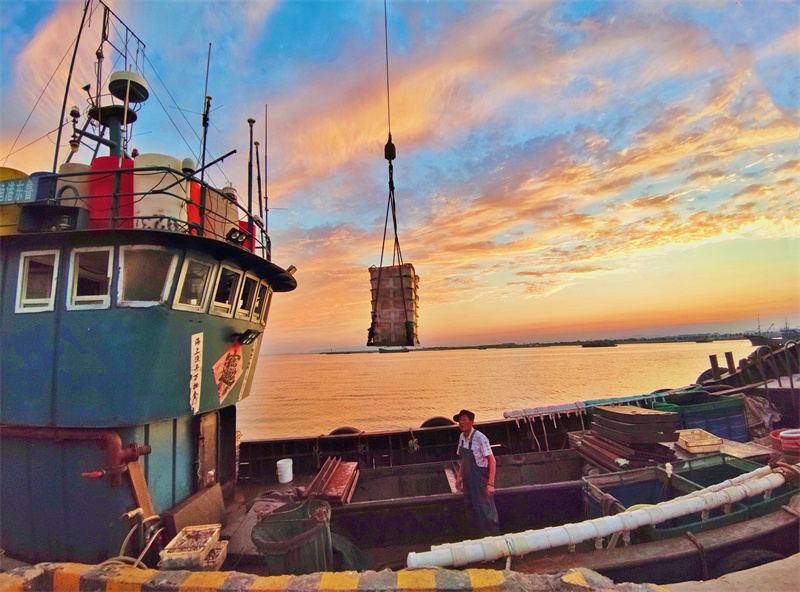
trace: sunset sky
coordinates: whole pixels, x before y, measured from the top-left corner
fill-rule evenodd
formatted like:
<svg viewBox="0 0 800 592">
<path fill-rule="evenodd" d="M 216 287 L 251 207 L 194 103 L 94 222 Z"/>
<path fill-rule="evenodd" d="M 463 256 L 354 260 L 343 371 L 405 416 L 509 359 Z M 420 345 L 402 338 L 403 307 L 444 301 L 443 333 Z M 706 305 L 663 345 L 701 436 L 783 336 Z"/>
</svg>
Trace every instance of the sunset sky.
<svg viewBox="0 0 800 592">
<path fill-rule="evenodd" d="M 391 132 L 398 152 L 393 171 L 402 256 L 419 274 L 419 335 L 422 346 L 543 341 L 739 330 L 800 325 L 800 2 L 779 0 L 599 2 L 388 0 L 388 31 Z M 275 263 L 296 266 L 297 291 L 275 295 L 262 353 L 363 347 L 370 322 L 369 266 L 379 264 L 388 192 L 388 168 L 382 152 L 388 134 L 384 9 L 382 0 L 253 2 L 127 0 L 109 5 L 147 46 L 136 62 L 150 85 L 151 99 L 140 111 L 129 148 L 199 159 L 206 64 L 211 43 L 208 93 L 213 101 L 208 144 L 212 159 L 234 148 L 239 152 L 209 174 L 218 187 L 232 181 L 242 197 L 247 195 L 248 117 L 253 117 L 263 159 L 265 107 L 268 103 L 268 219 Z M 31 172 L 51 169 L 63 87 L 84 2 L 4 1 L 0 21 L 0 165 Z M 94 61 L 101 23 L 99 9 L 84 31 L 69 104 L 87 105 L 83 85 L 95 82 Z M 108 49 L 103 72 L 122 67 Z M 92 155 L 83 147 L 75 160 L 87 163 Z"/>
</svg>

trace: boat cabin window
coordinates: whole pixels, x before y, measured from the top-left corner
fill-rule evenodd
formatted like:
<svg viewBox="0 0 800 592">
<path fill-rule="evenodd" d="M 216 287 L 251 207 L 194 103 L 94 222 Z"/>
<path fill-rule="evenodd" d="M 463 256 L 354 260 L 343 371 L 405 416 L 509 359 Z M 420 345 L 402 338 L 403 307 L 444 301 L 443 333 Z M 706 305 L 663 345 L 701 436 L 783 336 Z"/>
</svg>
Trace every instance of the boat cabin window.
<svg viewBox="0 0 800 592">
<path fill-rule="evenodd" d="M 212 303 L 210 313 L 222 316 L 232 316 L 238 290 L 243 273 L 240 271 L 223 265 L 219 274 L 214 292 L 214 299 Z"/>
<path fill-rule="evenodd" d="M 34 251 L 21 253 L 20 258 L 15 311 L 18 313 L 48 311 L 54 310 L 55 297 L 58 263 L 60 254 L 58 250 L 49 250 L 45 251 Z"/>
<path fill-rule="evenodd" d="M 241 293 L 239 297 L 236 313 L 236 317 L 249 320 L 252 314 L 254 303 L 257 295 L 258 285 L 258 279 L 255 277 L 250 275 L 246 275 Z"/>
<path fill-rule="evenodd" d="M 259 322 L 264 325 L 266 321 L 266 316 L 269 306 L 269 302 L 271 298 L 271 291 L 267 283 L 262 281 L 259 286 L 252 318 L 252 322 Z"/>
<path fill-rule="evenodd" d="M 120 286 L 118 304 L 122 306 L 152 306 L 166 301 L 168 297 L 175 271 L 177 260 L 177 255 L 163 247 L 149 246 L 123 246 L 120 250 Z"/>
<path fill-rule="evenodd" d="M 71 254 L 68 287 L 67 310 L 108 308 L 110 304 L 110 291 L 113 255 L 113 247 L 104 247 L 102 248 L 82 248 L 74 249 Z"/>
<path fill-rule="evenodd" d="M 202 312 L 207 308 L 217 264 L 191 256 L 187 256 L 183 264 L 173 305 L 174 309 Z"/>
</svg>

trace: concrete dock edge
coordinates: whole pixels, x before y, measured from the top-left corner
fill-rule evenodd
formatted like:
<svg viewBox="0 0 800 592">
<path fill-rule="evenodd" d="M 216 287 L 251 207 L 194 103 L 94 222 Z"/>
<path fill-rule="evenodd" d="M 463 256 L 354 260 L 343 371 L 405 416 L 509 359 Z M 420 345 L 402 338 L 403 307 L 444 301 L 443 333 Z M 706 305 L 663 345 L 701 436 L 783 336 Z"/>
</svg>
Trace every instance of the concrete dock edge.
<svg viewBox="0 0 800 592">
<path fill-rule="evenodd" d="M 463 570 L 429 569 L 391 571 L 343 572 L 327 572 L 296 576 L 258 576 L 236 572 L 161 571 L 135 568 L 117 564 L 91 565 L 68 563 L 44 563 L 33 566 L 20 567 L 0 575 L 0 592 L 36 592 L 43 591 L 70 592 L 208 592 L 228 591 L 257 592 L 542 592 L 590 592 L 596 590 L 612 592 L 656 592 L 667 588 L 645 584 L 615 584 L 610 580 L 588 569 L 573 569 L 558 575 L 523 574 L 507 571 L 472 569 Z"/>
<path fill-rule="evenodd" d="M 135 568 L 117 564 L 93 565 L 69 563 L 45 563 L 17 568 L 0 574 L 0 592 L 216 592 L 220 591 L 265 592 L 598 592 L 748 592 L 760 590 L 772 592 L 787 592 L 800 590 L 800 553 L 783 560 L 724 576 L 716 580 L 686 582 L 668 585 L 617 583 L 589 569 L 576 568 L 560 574 L 526 574 L 510 571 L 475 569 L 460 570 L 434 569 L 352 572 L 324 572 L 305 575 L 258 576 L 237 572 L 162 571 Z"/>
</svg>

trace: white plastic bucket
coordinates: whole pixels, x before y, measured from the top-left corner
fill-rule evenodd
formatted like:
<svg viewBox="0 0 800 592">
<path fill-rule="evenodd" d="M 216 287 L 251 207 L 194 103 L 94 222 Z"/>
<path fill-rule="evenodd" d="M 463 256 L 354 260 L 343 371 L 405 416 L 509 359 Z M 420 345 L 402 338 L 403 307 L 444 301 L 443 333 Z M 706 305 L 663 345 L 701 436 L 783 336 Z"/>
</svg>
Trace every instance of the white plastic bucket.
<svg viewBox="0 0 800 592">
<path fill-rule="evenodd" d="M 285 458 L 277 461 L 277 472 L 279 483 L 286 483 L 291 482 L 293 478 L 292 469 L 292 458 Z"/>
</svg>

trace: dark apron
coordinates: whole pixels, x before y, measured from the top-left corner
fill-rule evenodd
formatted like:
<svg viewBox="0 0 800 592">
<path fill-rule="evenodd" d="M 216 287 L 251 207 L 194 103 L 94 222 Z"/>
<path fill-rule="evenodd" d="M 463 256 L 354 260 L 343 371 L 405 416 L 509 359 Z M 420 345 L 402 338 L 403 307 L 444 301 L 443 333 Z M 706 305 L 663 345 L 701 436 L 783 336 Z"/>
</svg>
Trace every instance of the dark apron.
<svg viewBox="0 0 800 592">
<path fill-rule="evenodd" d="M 471 448 L 474 435 L 474 430 L 465 449 L 463 445 L 459 447 L 459 456 L 461 460 L 463 478 L 462 483 L 465 504 L 470 513 L 476 527 L 483 531 L 495 532 L 499 530 L 499 520 L 493 498 L 486 496 L 486 487 L 489 477 L 489 467 L 481 467 L 477 465 L 474 454 Z"/>
</svg>

